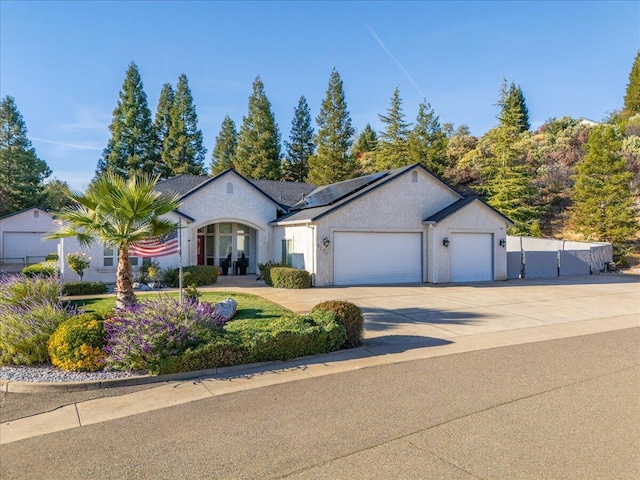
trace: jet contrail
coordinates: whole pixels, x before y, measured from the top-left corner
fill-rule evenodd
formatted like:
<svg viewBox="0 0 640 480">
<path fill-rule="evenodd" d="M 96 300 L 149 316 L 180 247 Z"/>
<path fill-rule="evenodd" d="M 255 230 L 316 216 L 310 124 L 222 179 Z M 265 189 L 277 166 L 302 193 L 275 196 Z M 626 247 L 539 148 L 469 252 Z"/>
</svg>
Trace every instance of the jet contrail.
<svg viewBox="0 0 640 480">
<path fill-rule="evenodd" d="M 398 66 L 402 71 L 407 78 L 412 84 L 421 96 L 421 98 L 425 98 L 424 94 L 417 84 L 408 72 L 400 62 L 391 52 L 376 33 L 369 24 L 367 26 L 371 34 L 381 47 Z"/>
</svg>

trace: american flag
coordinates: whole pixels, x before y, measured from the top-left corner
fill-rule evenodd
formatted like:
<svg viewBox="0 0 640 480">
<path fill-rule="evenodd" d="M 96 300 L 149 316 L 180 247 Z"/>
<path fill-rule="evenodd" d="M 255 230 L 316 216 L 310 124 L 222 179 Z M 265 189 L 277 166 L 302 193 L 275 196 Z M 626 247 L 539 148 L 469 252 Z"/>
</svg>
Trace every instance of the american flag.
<svg viewBox="0 0 640 480">
<path fill-rule="evenodd" d="M 179 252 L 179 244 L 177 230 L 174 231 L 162 237 L 149 238 L 132 244 L 129 248 L 129 255 L 146 258 L 151 257 L 160 257 L 175 254 Z"/>
</svg>

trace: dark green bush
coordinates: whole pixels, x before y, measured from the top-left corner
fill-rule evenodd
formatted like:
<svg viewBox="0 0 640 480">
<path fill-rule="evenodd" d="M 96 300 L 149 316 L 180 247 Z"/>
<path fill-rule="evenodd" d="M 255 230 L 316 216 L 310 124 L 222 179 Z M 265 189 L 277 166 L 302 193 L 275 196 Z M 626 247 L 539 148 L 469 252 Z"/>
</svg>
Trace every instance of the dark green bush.
<svg viewBox="0 0 640 480">
<path fill-rule="evenodd" d="M 45 261 L 58 261 L 59 257 L 57 253 L 49 253 L 51 254 L 47 254 L 45 258 Z"/>
<path fill-rule="evenodd" d="M 273 287 L 273 283 L 271 277 L 271 269 L 275 267 L 286 267 L 286 265 L 282 263 L 270 261 L 264 264 L 258 264 L 258 267 L 266 285 Z"/>
<path fill-rule="evenodd" d="M 212 284 L 217 282 L 218 275 L 218 271 L 215 266 L 197 265 L 195 266 L 183 267 L 183 286 L 190 285 L 200 286 Z M 163 283 L 170 287 L 175 288 L 179 287 L 179 269 L 165 269 L 162 274 L 163 276 Z"/>
<path fill-rule="evenodd" d="M 238 337 L 225 333 L 222 336 L 202 345 L 188 349 L 180 355 L 170 357 L 164 362 L 157 367 L 157 371 L 152 373 L 164 374 L 211 369 L 244 364 L 249 363 L 249 352 L 247 346 L 242 344 Z"/>
<path fill-rule="evenodd" d="M 52 364 L 62 369 L 70 371 L 95 371 L 103 369 L 105 358 L 105 335 L 104 322 L 98 315 L 91 313 L 87 313 L 74 316 L 59 325 L 48 341 L 48 351 Z"/>
<path fill-rule="evenodd" d="M 272 267 L 270 273 L 271 275 L 272 287 L 279 288 L 298 289 L 311 288 L 311 274 L 305 270 L 301 270 L 288 267 Z"/>
<path fill-rule="evenodd" d="M 338 350 L 346 338 L 346 330 L 342 325 L 335 321 L 333 315 L 309 315 L 305 316 L 290 314 L 275 320 L 271 320 L 262 324 L 255 322 L 234 322 L 227 325 L 228 330 L 234 329 L 248 349 L 250 362 L 260 362 L 278 360 L 283 360 Z"/>
<path fill-rule="evenodd" d="M 107 292 L 107 287 L 105 283 L 101 282 L 78 281 L 74 282 L 68 282 L 63 285 L 63 294 L 69 296 L 80 295 L 84 295 L 103 294 Z"/>
<path fill-rule="evenodd" d="M 359 346 L 361 342 L 363 331 L 364 318 L 361 309 L 356 305 L 350 302 L 344 301 L 334 300 L 320 303 L 312 308 L 311 313 L 322 311 L 326 311 L 334 313 L 338 321 L 345 326 L 347 333 L 347 339 L 345 345 L 346 348 L 353 348 Z"/>
<path fill-rule="evenodd" d="M 38 276 L 47 277 L 53 277 L 57 275 L 57 261 L 46 261 L 31 265 L 27 266 L 23 268 L 22 273 L 24 275 L 31 278 Z"/>
</svg>

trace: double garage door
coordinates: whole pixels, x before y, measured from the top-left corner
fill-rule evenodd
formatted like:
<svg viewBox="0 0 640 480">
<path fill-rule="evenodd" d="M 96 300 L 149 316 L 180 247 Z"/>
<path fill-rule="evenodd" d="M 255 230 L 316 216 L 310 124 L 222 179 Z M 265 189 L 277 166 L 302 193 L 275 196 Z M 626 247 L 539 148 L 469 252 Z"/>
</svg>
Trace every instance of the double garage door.
<svg viewBox="0 0 640 480">
<path fill-rule="evenodd" d="M 422 250 L 422 233 L 356 232 L 334 232 L 334 285 L 381 284 L 408 283 L 415 283 L 422 282 L 423 259 Z"/>
</svg>

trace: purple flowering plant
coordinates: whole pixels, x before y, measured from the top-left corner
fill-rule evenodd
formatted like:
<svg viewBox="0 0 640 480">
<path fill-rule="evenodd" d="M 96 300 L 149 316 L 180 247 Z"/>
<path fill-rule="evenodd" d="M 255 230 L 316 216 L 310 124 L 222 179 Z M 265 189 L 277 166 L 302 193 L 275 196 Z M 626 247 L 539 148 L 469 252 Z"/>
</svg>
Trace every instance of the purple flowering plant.
<svg viewBox="0 0 640 480">
<path fill-rule="evenodd" d="M 107 366 L 114 369 L 138 371 L 145 370 L 152 372 L 168 357 L 178 355 L 191 347 L 195 347 L 208 340 L 217 331 L 221 330 L 225 320 L 215 313 L 214 305 L 206 302 L 190 301 L 180 302 L 167 296 L 160 296 L 155 298 L 144 299 L 139 303 L 117 311 L 115 315 L 105 322 Z"/>
</svg>

